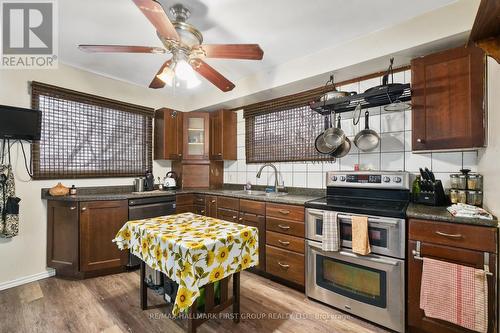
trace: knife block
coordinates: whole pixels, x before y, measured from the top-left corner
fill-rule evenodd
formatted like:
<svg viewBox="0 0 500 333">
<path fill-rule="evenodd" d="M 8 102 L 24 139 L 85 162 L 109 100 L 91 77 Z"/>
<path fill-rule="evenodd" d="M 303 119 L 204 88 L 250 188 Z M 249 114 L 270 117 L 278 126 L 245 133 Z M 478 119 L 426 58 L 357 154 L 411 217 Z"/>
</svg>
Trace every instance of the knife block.
<svg viewBox="0 0 500 333">
<path fill-rule="evenodd" d="M 443 206 L 449 204 L 448 198 L 445 194 L 443 186 L 441 181 L 437 180 L 433 182 L 431 181 L 425 180 L 420 182 L 420 186 L 421 190 L 414 199 L 416 203 L 433 206 Z M 426 190 L 422 190 L 423 187 Z"/>
</svg>

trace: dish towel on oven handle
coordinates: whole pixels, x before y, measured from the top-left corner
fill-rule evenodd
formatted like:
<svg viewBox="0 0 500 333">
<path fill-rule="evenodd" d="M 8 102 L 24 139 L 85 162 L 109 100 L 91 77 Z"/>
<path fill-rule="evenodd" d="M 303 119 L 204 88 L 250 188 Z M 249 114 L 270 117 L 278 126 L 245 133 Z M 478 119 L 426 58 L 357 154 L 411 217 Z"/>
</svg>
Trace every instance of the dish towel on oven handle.
<svg viewBox="0 0 500 333">
<path fill-rule="evenodd" d="M 322 251 L 340 251 L 340 236 L 338 218 L 338 213 L 330 211 L 324 211 L 323 214 L 322 240 Z"/>
<path fill-rule="evenodd" d="M 16 236 L 19 231 L 19 203 L 20 199 L 15 196 L 15 186 L 14 177 L 11 165 L 0 164 L 0 237 L 5 238 L 10 238 Z"/>
<path fill-rule="evenodd" d="M 368 224 L 368 217 L 364 216 L 355 216 L 351 216 L 352 236 L 352 251 L 357 254 L 366 255 L 370 253 L 371 249 L 369 241 Z"/>
<path fill-rule="evenodd" d="M 456 325 L 478 332 L 487 332 L 488 326 L 488 294 L 487 277 L 484 270 L 479 269 L 424 257 L 423 262 L 420 296 L 420 307 L 424 312 L 426 317 L 434 318 L 450 322 Z"/>
</svg>

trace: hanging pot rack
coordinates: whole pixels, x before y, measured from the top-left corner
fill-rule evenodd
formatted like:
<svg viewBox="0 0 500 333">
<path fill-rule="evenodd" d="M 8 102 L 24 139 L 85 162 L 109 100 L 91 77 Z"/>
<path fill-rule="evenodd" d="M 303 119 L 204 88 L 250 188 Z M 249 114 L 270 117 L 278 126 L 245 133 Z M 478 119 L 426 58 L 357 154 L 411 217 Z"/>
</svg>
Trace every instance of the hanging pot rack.
<svg viewBox="0 0 500 333">
<path fill-rule="evenodd" d="M 353 111 L 359 106 L 363 109 L 388 105 L 396 101 L 403 102 L 411 101 L 411 91 L 410 84 L 394 84 L 393 79 L 394 75 L 393 70 L 394 57 L 390 59 L 390 64 L 383 78 L 383 85 L 369 89 L 363 93 L 329 99 L 330 100 L 324 100 L 314 101 L 310 103 L 310 108 L 322 115 L 328 115 L 334 112 L 338 114 Z M 389 77 L 391 77 L 391 83 L 389 84 Z"/>
</svg>

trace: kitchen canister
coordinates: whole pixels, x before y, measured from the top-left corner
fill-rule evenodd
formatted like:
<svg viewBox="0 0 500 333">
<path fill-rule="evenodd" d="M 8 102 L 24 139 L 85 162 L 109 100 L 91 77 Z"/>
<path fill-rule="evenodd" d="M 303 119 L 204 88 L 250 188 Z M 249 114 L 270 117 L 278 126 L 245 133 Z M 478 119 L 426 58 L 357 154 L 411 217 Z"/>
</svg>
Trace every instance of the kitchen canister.
<svg viewBox="0 0 500 333">
<path fill-rule="evenodd" d="M 467 178 L 467 188 L 470 190 L 482 191 L 483 181 L 483 176 L 479 174 L 475 173 L 471 174 L 469 174 Z"/>
</svg>

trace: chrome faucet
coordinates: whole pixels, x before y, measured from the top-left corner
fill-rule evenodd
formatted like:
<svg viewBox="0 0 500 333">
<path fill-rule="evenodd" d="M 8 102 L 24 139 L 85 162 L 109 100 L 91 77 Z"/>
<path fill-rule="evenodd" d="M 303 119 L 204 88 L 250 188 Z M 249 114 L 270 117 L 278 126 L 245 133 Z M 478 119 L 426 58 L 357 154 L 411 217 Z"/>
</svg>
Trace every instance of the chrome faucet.
<svg viewBox="0 0 500 333">
<path fill-rule="evenodd" d="M 267 166 L 273 168 L 275 172 L 275 179 L 274 192 L 277 193 L 278 193 L 279 187 L 279 181 L 278 179 L 279 173 L 275 165 L 274 165 L 270 163 L 266 163 L 261 167 L 257 173 L 256 177 L 259 178 L 261 177 L 262 170 Z"/>
</svg>

